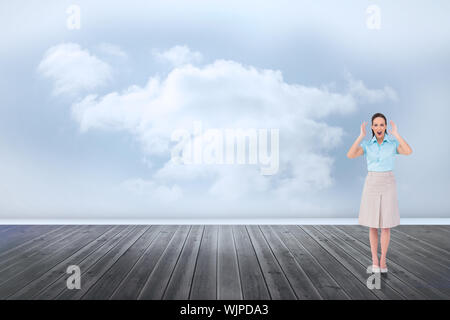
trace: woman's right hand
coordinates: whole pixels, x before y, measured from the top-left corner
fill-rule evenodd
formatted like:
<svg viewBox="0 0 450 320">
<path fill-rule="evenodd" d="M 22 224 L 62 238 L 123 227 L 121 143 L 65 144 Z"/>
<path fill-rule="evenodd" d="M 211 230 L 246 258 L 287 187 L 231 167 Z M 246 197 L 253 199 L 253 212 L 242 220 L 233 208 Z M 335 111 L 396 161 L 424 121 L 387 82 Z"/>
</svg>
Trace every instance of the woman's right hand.
<svg viewBox="0 0 450 320">
<path fill-rule="evenodd" d="M 361 137 L 365 137 L 366 135 L 366 122 L 364 122 L 361 124 L 360 131 L 360 135 Z"/>
<path fill-rule="evenodd" d="M 361 145 L 362 140 L 366 134 L 366 130 L 365 125 L 366 127 L 366 122 L 361 123 L 360 131 L 361 129 L 359 137 L 354 141 L 354 142 L 347 153 L 347 157 L 351 159 L 360 156 L 364 154 L 364 150 L 361 146 L 360 143 Z"/>
</svg>

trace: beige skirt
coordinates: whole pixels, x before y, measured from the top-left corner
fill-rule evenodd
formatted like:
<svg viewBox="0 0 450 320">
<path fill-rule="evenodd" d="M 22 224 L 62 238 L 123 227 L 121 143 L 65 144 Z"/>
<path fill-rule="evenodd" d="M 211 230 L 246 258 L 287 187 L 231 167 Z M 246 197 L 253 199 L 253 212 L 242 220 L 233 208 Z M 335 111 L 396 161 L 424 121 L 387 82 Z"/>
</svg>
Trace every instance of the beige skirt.
<svg viewBox="0 0 450 320">
<path fill-rule="evenodd" d="M 367 227 L 380 228 L 391 228 L 400 224 L 400 218 L 398 204 L 396 181 L 392 171 L 377 172 L 375 171 L 369 171 L 366 177 L 361 200 L 359 214 L 358 223 Z"/>
</svg>

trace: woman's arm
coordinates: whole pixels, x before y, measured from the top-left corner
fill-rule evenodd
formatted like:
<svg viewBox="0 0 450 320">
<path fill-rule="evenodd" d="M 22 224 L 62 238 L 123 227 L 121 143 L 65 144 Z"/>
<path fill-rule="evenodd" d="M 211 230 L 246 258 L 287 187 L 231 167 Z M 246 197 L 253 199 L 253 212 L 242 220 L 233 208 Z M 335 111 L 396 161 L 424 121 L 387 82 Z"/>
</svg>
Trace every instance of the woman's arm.
<svg viewBox="0 0 450 320">
<path fill-rule="evenodd" d="M 392 127 L 391 132 L 392 136 L 393 134 L 399 142 L 399 146 L 398 146 L 397 150 L 399 154 L 408 155 L 409 155 L 412 153 L 412 149 L 411 148 L 403 138 L 399 135 L 396 124 L 391 120 L 390 123 Z"/>
<path fill-rule="evenodd" d="M 365 122 L 363 122 L 360 129 L 360 134 L 354 142 L 353 144 L 350 148 L 347 154 L 347 157 L 350 158 L 355 158 L 364 154 L 364 150 L 363 149 L 360 145 L 361 142 L 365 136 L 366 135 Z"/>
</svg>

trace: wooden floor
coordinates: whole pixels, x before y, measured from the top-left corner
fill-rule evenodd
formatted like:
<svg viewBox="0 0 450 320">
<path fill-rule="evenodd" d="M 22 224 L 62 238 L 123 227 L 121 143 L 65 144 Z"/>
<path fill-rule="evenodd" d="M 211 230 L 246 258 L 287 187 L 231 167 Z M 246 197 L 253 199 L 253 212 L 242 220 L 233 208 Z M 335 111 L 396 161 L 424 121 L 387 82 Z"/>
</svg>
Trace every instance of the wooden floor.
<svg viewBox="0 0 450 320">
<path fill-rule="evenodd" d="M 368 228 L 357 225 L 138 225 L 34 225 L 0 225 L 0 299 L 373 299 L 450 299 L 450 225 L 402 225 L 392 228 L 387 262 L 389 273 L 381 276 L 381 288 L 370 290 L 366 284 L 370 274 L 365 271 L 371 263 L 368 233 Z M 81 270 L 81 289 L 69 290 L 66 285 L 67 269 L 71 265 L 78 265 Z"/>
</svg>

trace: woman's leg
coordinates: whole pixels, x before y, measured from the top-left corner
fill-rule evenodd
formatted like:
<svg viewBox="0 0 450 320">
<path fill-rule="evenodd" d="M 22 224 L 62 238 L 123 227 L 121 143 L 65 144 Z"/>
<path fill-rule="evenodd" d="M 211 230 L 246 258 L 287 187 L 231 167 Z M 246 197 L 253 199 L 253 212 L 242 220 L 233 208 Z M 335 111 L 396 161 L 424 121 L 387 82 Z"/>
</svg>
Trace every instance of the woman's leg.
<svg viewBox="0 0 450 320">
<path fill-rule="evenodd" d="M 379 266 L 378 257 L 377 250 L 378 252 L 378 228 L 370 228 L 369 234 L 370 244 L 372 256 L 372 264 L 376 266 Z"/>
<path fill-rule="evenodd" d="M 386 266 L 386 256 L 387 254 L 390 237 L 390 228 L 382 228 L 381 231 L 381 240 L 380 238 L 381 246 L 381 252 L 380 263 L 380 267 L 385 268 Z"/>
</svg>

